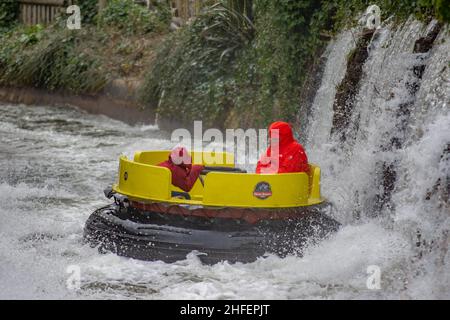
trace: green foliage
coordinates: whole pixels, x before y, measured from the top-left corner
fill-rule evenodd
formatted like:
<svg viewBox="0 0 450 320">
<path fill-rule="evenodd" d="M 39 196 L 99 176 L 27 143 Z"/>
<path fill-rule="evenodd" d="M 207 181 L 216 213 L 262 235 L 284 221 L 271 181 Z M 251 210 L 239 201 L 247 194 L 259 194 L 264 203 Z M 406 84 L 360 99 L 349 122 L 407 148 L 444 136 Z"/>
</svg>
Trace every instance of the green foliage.
<svg viewBox="0 0 450 320">
<path fill-rule="evenodd" d="M 336 9 L 335 19 L 337 29 L 338 29 L 346 25 L 354 23 L 356 14 L 364 11 L 369 5 L 376 4 L 380 7 L 383 19 L 393 16 L 398 20 L 405 20 L 409 15 L 414 15 L 419 19 L 424 20 L 431 17 L 435 17 L 444 22 L 450 22 L 450 6 L 448 0 L 417 0 L 415 1 L 405 0 L 338 0 L 334 2 Z"/>
<path fill-rule="evenodd" d="M 1 0 L 0 3 L 0 33 L 4 32 L 10 29 L 16 24 L 18 15 L 19 13 L 19 3 L 15 0 Z"/>
<path fill-rule="evenodd" d="M 43 37 L 44 31 L 43 33 L 44 28 L 42 25 L 38 24 L 36 25 L 24 27 L 23 31 L 18 38 L 18 40 L 20 44 L 25 46 L 32 45 L 38 42 Z"/>
<path fill-rule="evenodd" d="M 157 5 L 157 10 L 150 12 L 144 7 L 136 5 L 130 0 L 112 0 L 102 16 L 98 18 L 97 9 L 97 0 L 79 0 L 74 2 L 81 7 L 83 21 L 81 30 L 67 30 L 65 16 L 62 15 L 52 24 L 45 27 L 41 25 L 29 26 L 17 25 L 8 31 L 0 34 L 0 86 L 26 86 L 46 89 L 51 91 L 58 90 L 74 93 L 96 93 L 103 89 L 109 79 L 119 76 L 127 76 L 139 72 L 141 60 L 147 57 L 145 50 L 149 47 L 149 41 L 143 33 L 163 30 L 164 23 L 166 30 L 171 14 L 166 4 Z"/>
<path fill-rule="evenodd" d="M 231 9 L 244 15 L 251 20 L 253 20 L 253 0 L 227 0 L 227 6 Z"/>
<path fill-rule="evenodd" d="M 434 0 L 435 11 L 436 13 L 437 18 L 444 22 L 449 23 L 450 23 L 450 5 L 448 1 L 449 0 Z"/>
<path fill-rule="evenodd" d="M 445 0 L 419 0 L 415 1 L 401 0 L 338 0 L 334 1 L 290 0 L 263 0 L 253 1 L 223 0 L 215 7 L 221 10 L 210 9 L 208 13 L 197 18 L 192 25 L 174 35 L 163 47 L 154 64 L 150 69 L 142 90 L 143 101 L 167 118 L 181 118 L 188 123 L 195 119 L 201 118 L 209 124 L 235 126 L 264 125 L 275 119 L 292 120 L 299 108 L 299 100 L 307 73 L 316 63 L 328 35 L 356 22 L 359 14 L 372 4 L 378 4 L 382 11 L 382 20 L 392 16 L 402 20 L 413 14 L 422 20 L 434 15 L 443 20 L 448 16 L 449 6 L 444 6 Z M 239 12 L 239 19 L 235 19 L 231 13 Z"/>
<path fill-rule="evenodd" d="M 97 60 L 86 53 L 76 49 L 78 44 L 85 41 L 86 37 L 93 36 L 90 32 L 78 33 L 72 32 L 66 29 L 58 30 L 44 30 L 42 26 L 38 26 L 20 28 L 4 38 L 4 43 L 0 48 L 0 85 L 27 86 L 47 89 L 51 91 L 56 90 L 64 90 L 75 93 L 93 93 L 99 91 L 106 83 L 106 77 Z"/>
<path fill-rule="evenodd" d="M 302 69 L 306 63 L 311 62 L 311 58 L 322 42 L 319 38 L 319 31 L 330 22 L 327 14 L 323 14 L 326 5 L 305 0 L 301 1 L 280 0 L 276 1 L 264 0 L 256 1 L 252 13 L 248 12 L 248 6 L 236 7 L 233 1 L 227 0 L 213 6 L 202 15 L 195 19 L 192 25 L 174 35 L 164 46 L 150 70 L 142 90 L 143 101 L 168 118 L 178 118 L 181 113 L 186 122 L 201 118 L 209 124 L 223 126 L 225 121 L 233 121 L 235 125 L 265 124 L 275 118 L 289 119 L 298 107 L 298 97 L 303 77 Z M 250 115 L 251 119 L 244 117 L 232 120 L 232 110 L 239 114 Z M 229 5 L 233 5 L 236 10 L 230 9 Z"/>
<path fill-rule="evenodd" d="M 254 35 L 254 27 L 250 20 L 245 16 L 229 8 L 224 4 L 220 3 L 211 7 L 202 14 L 189 26 L 173 34 L 164 44 L 158 55 L 156 63 L 150 69 L 142 90 L 142 99 L 167 117 L 177 118 L 182 113 L 187 122 L 201 117 L 206 123 L 211 124 L 223 121 L 227 110 L 232 104 L 229 98 L 231 92 L 235 90 L 233 61 L 238 57 L 241 50 L 249 45 Z"/>
<path fill-rule="evenodd" d="M 201 36 L 205 41 L 210 49 L 216 52 L 208 53 L 214 56 L 220 53 L 220 61 L 227 55 L 233 57 L 235 53 L 250 43 L 254 36 L 254 27 L 251 21 L 245 16 L 236 11 L 232 10 L 221 3 L 218 3 L 212 6 L 207 13 L 201 17 L 205 20 L 199 23 L 204 25 L 201 31 Z"/>
<path fill-rule="evenodd" d="M 96 22 L 96 20 L 98 13 L 98 0 L 76 0 L 75 4 L 77 4 L 80 8 L 81 13 L 82 17 L 82 23 L 92 24 Z"/>
<path fill-rule="evenodd" d="M 151 32 L 156 32 L 164 30 L 168 25 L 170 18 L 170 10 L 168 6 L 164 4 L 160 4 L 155 11 L 150 11 L 146 8 L 137 4 L 135 4 L 133 0 L 110 0 L 106 8 L 101 13 L 98 18 L 99 22 L 101 26 L 112 26 L 131 34 L 145 34 Z"/>
<path fill-rule="evenodd" d="M 301 85 L 304 78 L 306 64 L 314 63 L 315 54 L 324 42 L 319 38 L 320 31 L 330 23 L 327 14 L 323 14 L 329 10 L 326 1 L 265 0 L 257 2 L 255 9 L 255 24 L 258 32 L 252 47 L 248 49 L 254 58 L 254 62 L 248 65 L 244 64 L 241 70 L 244 74 L 239 77 L 244 81 L 241 86 L 253 88 L 246 100 L 248 105 L 237 106 L 243 111 L 250 107 L 263 116 L 256 122 L 264 125 L 276 118 L 280 119 L 289 120 L 298 108 L 298 101 Z M 244 83 L 247 78 L 253 78 L 253 83 Z"/>
<path fill-rule="evenodd" d="M 171 34 L 161 47 L 156 59 L 149 69 L 141 92 L 142 100 L 166 118 L 182 119 L 187 122 L 201 118 L 207 125 L 224 126 L 262 126 L 275 119 L 291 120 L 296 113 L 307 70 L 314 65 L 325 42 L 323 34 L 328 35 L 356 22 L 359 14 L 371 4 L 380 5 L 383 20 L 391 16 L 404 21 L 411 13 L 420 19 L 435 17 L 447 23 L 450 19 L 450 7 L 447 0 L 332 0 L 220 0 L 218 4 L 209 7 L 189 25 Z M 167 30 L 172 15 L 166 1 L 152 1 L 153 12 L 135 4 L 133 0 L 110 0 L 102 13 L 98 15 L 97 0 L 76 0 L 82 10 L 83 30 L 72 31 L 65 29 L 63 16 L 52 25 L 45 28 L 39 25 L 28 27 L 17 25 L 18 5 L 17 0 L 0 0 L 0 85 L 32 86 L 52 90 L 64 90 L 76 93 L 94 93 L 102 89 L 111 77 L 128 75 L 134 67 L 138 69 L 149 42 L 147 34 Z M 113 52 L 109 57 L 105 52 Z"/>
</svg>

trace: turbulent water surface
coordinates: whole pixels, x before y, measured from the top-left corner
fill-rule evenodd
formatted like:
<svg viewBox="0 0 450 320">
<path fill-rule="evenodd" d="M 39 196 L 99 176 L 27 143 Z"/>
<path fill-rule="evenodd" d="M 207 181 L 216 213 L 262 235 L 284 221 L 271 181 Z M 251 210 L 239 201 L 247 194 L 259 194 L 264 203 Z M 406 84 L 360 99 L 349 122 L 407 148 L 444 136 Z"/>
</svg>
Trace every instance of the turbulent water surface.
<svg viewBox="0 0 450 320">
<path fill-rule="evenodd" d="M 332 106 L 337 86 L 345 74 L 346 58 L 355 45 L 352 31 L 343 32 L 329 45 L 322 83 L 317 93 L 307 131 L 307 150 L 312 161 L 321 165 L 323 174 L 322 191 L 336 206 L 335 218 L 344 224 L 340 231 L 319 245 L 307 248 L 304 257 L 281 258 L 270 256 L 249 264 L 230 264 L 225 262 L 210 266 L 201 265 L 194 253 L 178 263 L 146 262 L 100 253 L 82 242 L 83 225 L 93 209 L 108 203 L 101 190 L 115 180 L 119 154 L 130 154 L 139 149 L 170 149 L 169 135 L 152 126 L 132 126 L 100 116 L 89 115 L 75 109 L 10 105 L 0 105 L 0 266 L 0 298 L 79 298 L 212 299 L 236 299 L 389 298 L 450 298 L 449 208 L 443 185 L 450 168 L 448 154 L 444 152 L 450 142 L 449 83 L 448 57 L 449 47 L 448 33 L 441 32 L 434 47 L 425 57 L 412 54 L 412 46 L 415 40 L 426 32 L 426 25 L 410 20 L 405 25 L 397 28 L 387 26 L 377 31 L 371 46 L 349 134 L 352 138 L 343 143 L 331 136 Z M 397 178 L 388 205 L 381 209 L 375 206 L 376 195 L 380 194 L 380 162 L 395 163 Z M 419 90 L 413 98 L 406 93 L 405 85 L 418 58 L 427 64 Z M 400 131 L 406 131 L 403 147 L 395 150 L 386 150 L 379 147 Z M 411 107 L 407 123 L 400 127 L 394 111 L 401 102 L 409 102 Z M 67 287 L 72 265 L 79 267 L 81 272 L 81 288 L 75 291 Z M 380 289 L 369 289 L 366 282 L 374 265 L 381 271 Z"/>
</svg>

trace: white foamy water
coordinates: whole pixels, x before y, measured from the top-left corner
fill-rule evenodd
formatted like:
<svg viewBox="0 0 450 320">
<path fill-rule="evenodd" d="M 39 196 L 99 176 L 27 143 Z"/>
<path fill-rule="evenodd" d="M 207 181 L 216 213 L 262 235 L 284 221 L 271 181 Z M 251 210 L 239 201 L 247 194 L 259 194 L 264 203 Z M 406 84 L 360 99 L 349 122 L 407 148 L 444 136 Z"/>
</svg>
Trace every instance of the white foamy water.
<svg viewBox="0 0 450 320">
<path fill-rule="evenodd" d="M 396 239 L 384 254 L 394 250 L 399 252 L 385 268 L 385 274 L 391 293 L 386 295 L 380 293 L 380 297 L 391 298 L 450 298 L 449 285 L 450 281 L 448 248 L 450 224 L 450 206 L 445 196 L 450 170 L 449 156 L 443 152 L 450 142 L 449 103 L 450 92 L 448 27 L 441 31 L 431 51 L 425 54 L 413 54 L 414 41 L 425 35 L 433 22 L 428 27 L 410 18 L 403 26 L 382 28 L 376 32 L 369 48 L 369 55 L 364 65 L 360 89 L 357 95 L 351 122 L 347 131 L 347 141 L 341 142 L 337 136 L 330 137 L 335 87 L 323 82 L 319 92 L 326 99 L 315 100 L 313 117 L 310 122 L 310 132 L 307 149 L 311 160 L 322 164 L 322 192 L 329 197 L 338 209 L 334 216 L 346 225 L 364 225 L 371 223 L 389 231 L 390 236 Z M 394 163 L 397 175 L 389 208 L 384 207 L 379 213 L 375 205 L 376 195 L 383 194 L 381 184 L 383 173 L 382 162 Z M 333 77 L 341 77 L 342 70 L 338 55 L 332 51 L 347 52 L 353 49 L 351 45 L 343 46 L 339 45 L 331 50 L 326 68 L 338 72 Z M 413 96 L 407 89 L 407 85 L 414 80 L 413 67 L 421 64 L 427 65 L 418 92 Z M 400 137 L 404 142 L 400 149 L 384 148 L 395 137 Z M 401 106 L 408 104 L 409 117 L 397 117 Z M 374 237 L 367 250 L 382 240 Z M 441 184 L 437 190 L 432 190 L 440 178 Z M 422 245 L 416 246 L 420 232 Z M 361 242 L 355 234 L 355 243 Z M 433 196 L 426 200 L 429 191 Z M 364 242 L 359 244 L 364 249 Z"/>
<path fill-rule="evenodd" d="M 425 33 L 427 27 L 412 20 L 395 29 L 391 26 L 378 30 L 370 48 L 350 130 L 352 138 L 343 144 L 330 135 L 333 103 L 337 86 L 344 76 L 347 56 L 355 46 L 352 31 L 343 32 L 329 46 L 327 52 L 328 59 L 320 88 L 317 93 L 307 134 L 307 150 L 311 161 L 322 165 L 322 193 L 336 205 L 335 217 L 344 224 L 341 230 L 319 245 L 307 248 L 304 257 L 268 257 L 249 264 L 230 264 L 225 262 L 210 266 L 202 265 L 193 252 L 186 260 L 171 264 L 140 261 L 102 253 L 81 243 L 84 223 L 92 211 L 108 202 L 103 195 L 103 188 L 115 181 L 119 154 L 131 155 L 139 149 L 171 149 L 170 135 L 153 126 L 132 126 L 101 116 L 89 115 L 75 109 L 0 105 L 0 298 L 139 299 L 382 299 L 450 298 L 450 258 L 448 254 L 449 207 L 440 188 L 426 201 L 426 196 L 439 178 L 444 179 L 449 175 L 449 159 L 442 152 L 450 141 L 449 80 L 448 54 L 450 42 L 446 31 L 441 32 L 434 47 L 425 58 L 427 66 L 418 93 L 412 98 L 404 88 L 418 57 L 412 54 L 413 42 Z M 391 200 L 392 206 L 380 212 L 374 212 L 373 199 L 379 192 L 380 171 L 378 161 L 396 161 L 397 178 Z M 407 136 L 402 148 L 391 151 L 382 151 L 379 146 L 398 133 L 399 127 L 394 111 L 403 102 L 412 102 L 411 114 L 406 127 Z M 81 272 L 81 290 L 69 290 L 67 267 L 77 265 Z M 379 290 L 370 290 L 367 286 L 369 266 L 376 266 L 381 272 L 381 286 Z M 418 230 L 426 244 L 416 247 Z"/>
</svg>

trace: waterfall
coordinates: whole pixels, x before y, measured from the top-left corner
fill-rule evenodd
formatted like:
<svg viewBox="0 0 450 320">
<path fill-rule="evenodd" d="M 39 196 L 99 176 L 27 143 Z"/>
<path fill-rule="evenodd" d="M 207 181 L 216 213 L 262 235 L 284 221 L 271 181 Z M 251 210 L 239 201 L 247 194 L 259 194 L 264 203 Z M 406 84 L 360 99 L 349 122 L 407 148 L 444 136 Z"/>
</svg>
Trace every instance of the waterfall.
<svg viewBox="0 0 450 320">
<path fill-rule="evenodd" d="M 344 132 L 347 138 L 343 140 L 333 133 L 333 114 L 337 88 L 344 77 L 348 60 L 361 34 L 361 30 L 353 29 L 341 33 L 327 48 L 327 60 L 321 85 L 317 92 L 312 108 L 307 131 L 306 147 L 311 161 L 320 164 L 322 168 L 322 193 L 335 205 L 334 217 L 347 226 L 362 226 L 373 223 L 404 240 L 409 250 L 404 261 L 400 259 L 397 263 L 407 263 L 409 272 L 394 271 L 403 275 L 400 285 L 407 297 L 449 295 L 450 279 L 450 264 L 448 250 L 450 231 L 450 206 L 449 202 L 450 166 L 449 152 L 450 140 L 450 86 L 448 26 L 443 26 L 435 39 L 429 37 L 439 27 L 436 21 L 431 21 L 428 25 L 411 18 L 401 25 L 389 24 L 375 31 L 367 48 L 368 56 L 364 63 L 357 93 L 354 98 L 348 127 L 336 129 Z M 419 47 L 423 39 L 431 41 L 432 46 L 426 50 Z M 424 285 L 429 288 L 429 292 L 417 290 Z M 391 279 L 394 273 L 391 269 Z"/>
</svg>

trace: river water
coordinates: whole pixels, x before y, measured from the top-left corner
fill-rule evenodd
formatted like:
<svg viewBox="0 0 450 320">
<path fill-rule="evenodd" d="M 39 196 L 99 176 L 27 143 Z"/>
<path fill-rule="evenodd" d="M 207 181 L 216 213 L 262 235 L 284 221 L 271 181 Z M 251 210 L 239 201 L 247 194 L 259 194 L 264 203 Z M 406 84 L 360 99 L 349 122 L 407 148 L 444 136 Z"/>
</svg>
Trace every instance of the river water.
<svg viewBox="0 0 450 320">
<path fill-rule="evenodd" d="M 330 135 L 333 103 L 336 86 L 344 77 L 346 56 L 354 47 L 352 31 L 343 32 L 329 45 L 322 83 L 317 93 L 305 139 L 310 160 L 321 165 L 323 173 L 322 191 L 336 206 L 334 217 L 343 223 L 343 228 L 329 239 L 307 249 L 303 258 L 267 256 L 249 264 L 231 264 L 224 262 L 211 266 L 202 265 L 193 253 L 186 260 L 171 264 L 141 261 L 100 253 L 82 242 L 84 223 L 92 211 L 108 202 L 101 191 L 115 180 L 119 154 L 132 155 L 136 150 L 171 149 L 170 135 L 153 126 L 132 126 L 101 116 L 87 114 L 75 108 L 59 108 L 43 106 L 0 105 L 0 252 L 0 298 L 133 299 L 375 299 L 450 298 L 450 258 L 448 253 L 449 207 L 437 188 L 428 201 L 424 198 L 439 178 L 446 179 L 450 170 L 448 155 L 442 153 L 450 141 L 449 84 L 449 70 L 444 71 L 449 50 L 448 34 L 442 33 L 435 48 L 426 58 L 428 64 L 408 124 L 409 136 L 401 150 L 385 152 L 378 149 L 386 137 L 399 130 L 391 111 L 395 106 L 391 92 L 399 92 L 397 100 L 412 99 L 401 94 L 415 57 L 410 54 L 412 42 L 426 31 L 427 27 L 413 20 L 398 28 L 384 27 L 373 44 L 369 57 L 364 66 L 365 76 L 357 101 L 357 114 L 354 121 L 360 127 L 344 145 Z M 391 206 L 380 211 L 374 209 L 373 198 L 379 192 L 377 160 L 396 161 L 397 179 L 391 198 Z M 70 287 L 74 268 L 80 271 L 80 288 Z M 373 285 L 373 271 L 380 276 L 380 286 Z M 421 239 L 419 247 L 417 237 L 420 232 Z"/>
</svg>

